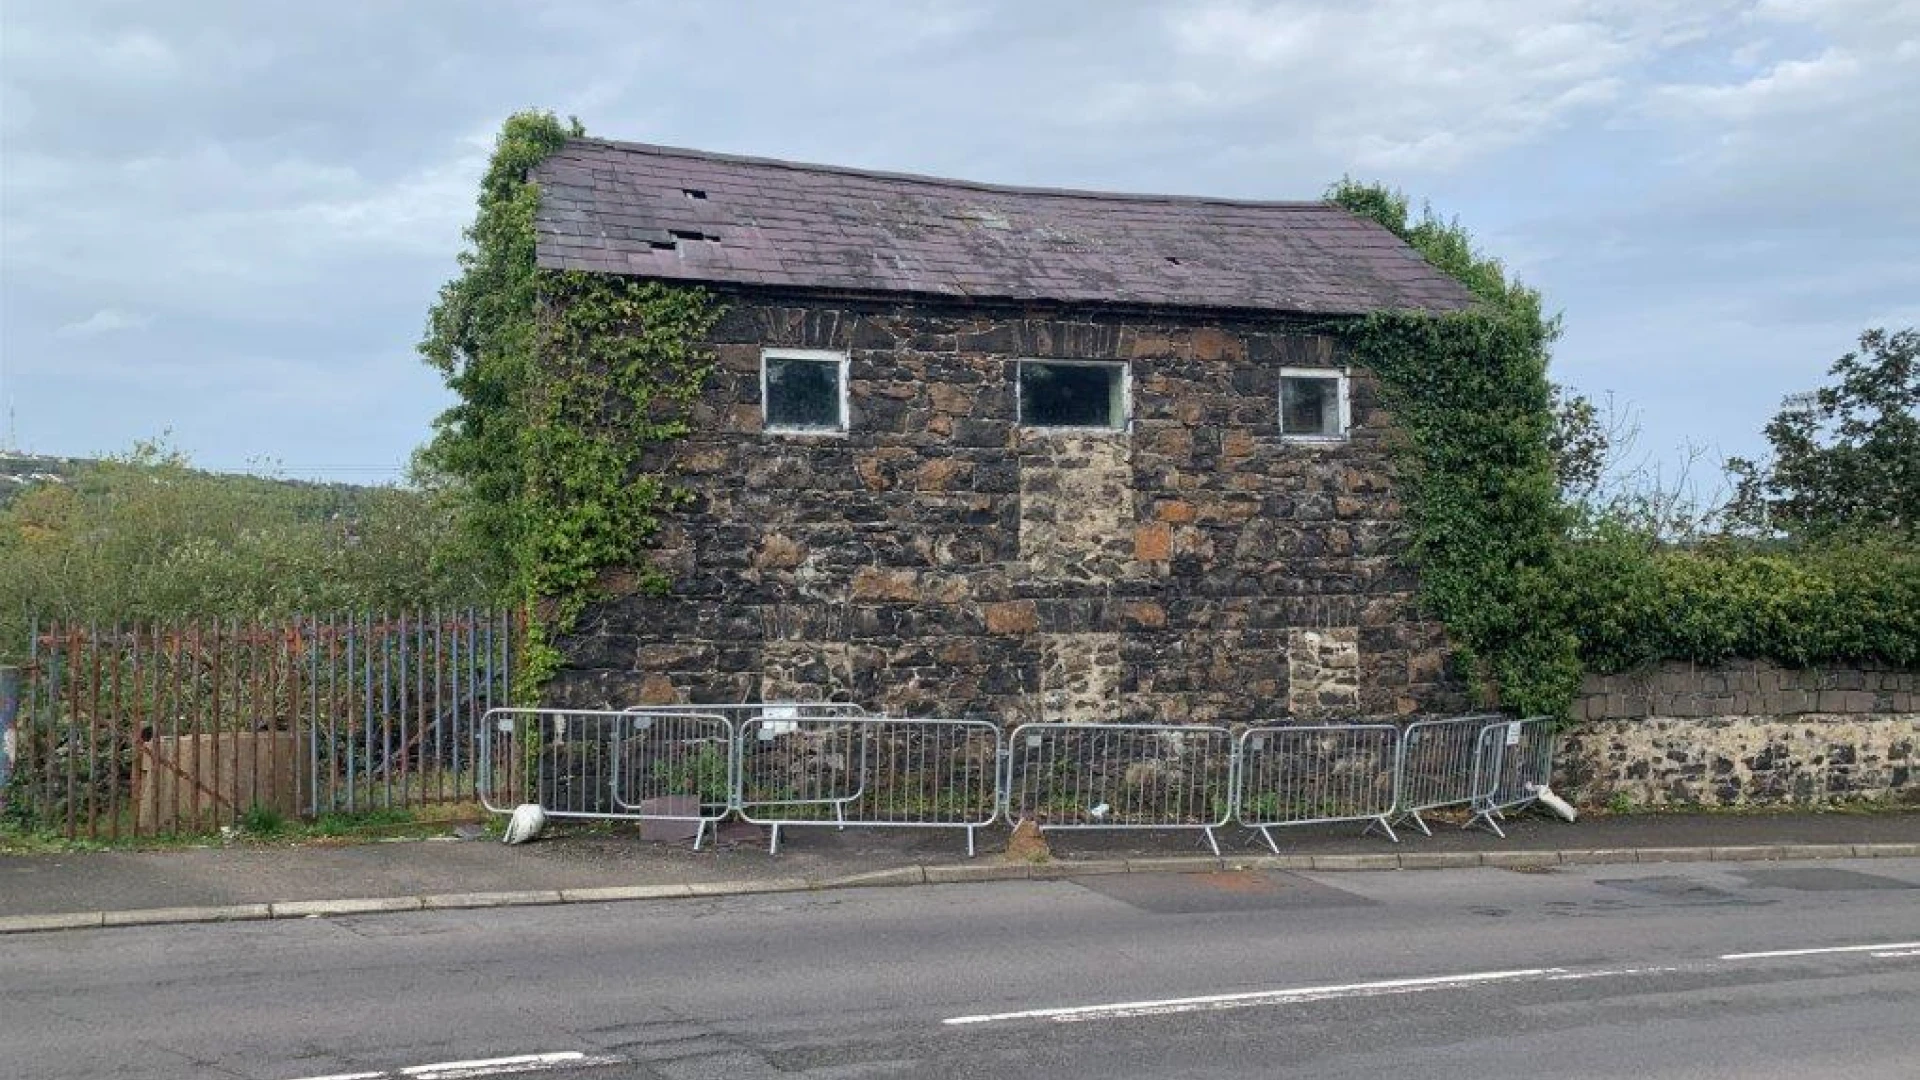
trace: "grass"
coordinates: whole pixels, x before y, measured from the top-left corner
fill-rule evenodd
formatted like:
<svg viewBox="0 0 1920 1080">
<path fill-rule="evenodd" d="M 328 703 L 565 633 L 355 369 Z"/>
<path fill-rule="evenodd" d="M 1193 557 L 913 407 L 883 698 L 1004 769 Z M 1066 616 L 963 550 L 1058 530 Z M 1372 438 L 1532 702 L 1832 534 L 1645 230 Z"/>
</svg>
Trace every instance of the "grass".
<svg viewBox="0 0 1920 1080">
<path fill-rule="evenodd" d="M 161 851 L 243 844 L 289 846 L 306 844 L 325 845 L 389 839 L 412 839 L 445 835 L 453 825 L 481 822 L 497 835 L 499 828 L 495 816 L 486 813 L 476 802 L 442 804 L 421 809 L 379 808 L 350 813 L 334 811 L 310 820 L 291 819 L 272 807 L 254 806 L 233 826 L 133 836 L 125 827 L 119 839 L 67 838 L 62 831 L 19 822 L 0 822 L 0 854 L 38 854 L 83 851 Z"/>
</svg>

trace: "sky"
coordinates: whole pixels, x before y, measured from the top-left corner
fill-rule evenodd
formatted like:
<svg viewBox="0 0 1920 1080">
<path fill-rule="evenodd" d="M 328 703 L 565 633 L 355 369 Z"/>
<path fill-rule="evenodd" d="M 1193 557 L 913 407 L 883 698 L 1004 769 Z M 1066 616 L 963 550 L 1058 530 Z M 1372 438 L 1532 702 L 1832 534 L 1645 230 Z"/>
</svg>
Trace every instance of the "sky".
<svg viewBox="0 0 1920 1080">
<path fill-rule="evenodd" d="M 1254 198 L 1313 198 L 1342 175 L 1390 183 L 1458 220 L 1565 317 L 1553 377 L 1604 403 L 1639 434 L 1623 461 L 1712 483 L 1720 457 L 1764 451 L 1760 430 L 1786 393 L 1813 388 L 1866 327 L 1920 325 L 1920 0 L 1138 0 L 730 0 L 646 2 L 8 0 L 0 9 L 0 445 L 63 456 L 116 452 L 162 434 L 205 467 L 368 482 L 395 481 L 451 397 L 413 350 L 439 285 L 452 275 L 492 137 L 507 114 L 530 106 L 578 116 L 594 136 L 1001 183 Z"/>
</svg>

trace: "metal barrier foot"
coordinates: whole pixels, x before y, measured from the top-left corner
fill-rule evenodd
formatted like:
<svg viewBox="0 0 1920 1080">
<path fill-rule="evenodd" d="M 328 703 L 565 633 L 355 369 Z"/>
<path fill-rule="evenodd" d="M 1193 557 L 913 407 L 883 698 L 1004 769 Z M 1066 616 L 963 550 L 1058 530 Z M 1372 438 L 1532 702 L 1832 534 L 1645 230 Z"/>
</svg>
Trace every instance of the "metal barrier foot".
<svg viewBox="0 0 1920 1080">
<path fill-rule="evenodd" d="M 969 859 L 976 857 L 975 830 L 972 826 L 966 828 L 967 848 L 967 852 Z"/>
<path fill-rule="evenodd" d="M 781 830 L 781 826 L 776 823 L 771 826 L 771 833 L 769 855 L 777 855 L 778 851 Z"/>
<path fill-rule="evenodd" d="M 1382 830 L 1388 839 L 1398 845 L 1399 839 L 1387 817 L 1382 816 L 1370 820 L 1362 835 L 1368 835 L 1376 828 Z"/>
<path fill-rule="evenodd" d="M 1280 854 L 1280 850 L 1269 828 L 1261 827 L 1259 831 L 1274 855 Z"/>
<path fill-rule="evenodd" d="M 1506 839 L 1506 834 L 1497 821 L 1502 816 L 1496 807 L 1477 811 L 1472 818 L 1463 826 L 1463 830 L 1471 829 L 1476 825 L 1484 822 L 1488 829 L 1501 839 Z"/>
<path fill-rule="evenodd" d="M 1211 848 L 1212 852 L 1215 857 L 1221 857 L 1221 851 L 1213 827 L 1207 827 L 1204 831 L 1206 839 Z"/>
<path fill-rule="evenodd" d="M 693 844 L 693 849 L 696 853 L 701 850 L 703 840 L 709 825 L 709 821 L 703 820 L 699 822 Z"/>
<path fill-rule="evenodd" d="M 1418 811 L 1409 811 L 1398 819 L 1394 824 L 1402 824 L 1410 822 L 1426 836 L 1432 837 L 1432 831 Z"/>
</svg>

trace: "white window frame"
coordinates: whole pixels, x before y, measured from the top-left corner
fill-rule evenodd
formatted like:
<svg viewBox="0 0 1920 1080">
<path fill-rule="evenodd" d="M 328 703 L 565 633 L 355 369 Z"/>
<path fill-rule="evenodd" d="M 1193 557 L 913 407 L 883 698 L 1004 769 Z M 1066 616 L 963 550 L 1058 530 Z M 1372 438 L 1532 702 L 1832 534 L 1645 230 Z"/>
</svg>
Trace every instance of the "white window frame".
<svg viewBox="0 0 1920 1080">
<path fill-rule="evenodd" d="M 1094 433 L 1130 433 L 1133 419 L 1131 386 L 1132 382 L 1131 362 L 1123 359 L 1060 359 L 1040 357 L 1022 357 L 1014 360 L 1015 422 L 1021 430 L 1043 433 L 1077 434 Z M 1118 368 L 1120 372 L 1120 422 L 1116 425 L 1051 425 L 1031 424 L 1025 420 L 1021 370 L 1029 363 L 1053 366 Z"/>
<path fill-rule="evenodd" d="M 761 350 L 760 385 L 763 431 L 770 434 L 810 436 L 845 437 L 850 431 L 850 368 L 849 355 L 842 351 L 792 348 L 765 348 Z M 838 366 L 839 404 L 838 425 L 833 427 L 816 427 L 772 424 L 769 420 L 767 363 L 771 360 L 799 360 L 819 362 L 835 362 Z"/>
<path fill-rule="evenodd" d="M 1350 369 L 1345 367 L 1283 367 L 1279 369 L 1280 382 L 1276 386 L 1277 423 L 1283 440 L 1293 442 L 1330 444 L 1348 441 L 1351 433 Z M 1285 429 L 1285 381 L 1289 378 L 1337 379 L 1337 402 L 1339 430 L 1337 434 L 1314 434 L 1288 433 Z"/>
</svg>

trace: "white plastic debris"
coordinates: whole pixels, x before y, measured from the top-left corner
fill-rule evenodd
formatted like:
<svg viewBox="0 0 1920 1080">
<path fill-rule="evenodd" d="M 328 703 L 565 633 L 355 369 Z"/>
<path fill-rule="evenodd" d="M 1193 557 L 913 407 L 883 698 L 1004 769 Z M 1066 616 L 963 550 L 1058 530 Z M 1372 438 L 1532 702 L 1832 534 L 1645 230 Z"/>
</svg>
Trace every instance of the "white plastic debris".
<svg viewBox="0 0 1920 1080">
<path fill-rule="evenodd" d="M 1568 822 L 1574 822 L 1577 818 L 1577 812 L 1574 807 L 1545 786 L 1539 786 L 1534 789 L 1534 793 L 1539 802 L 1547 807 Z"/>
<path fill-rule="evenodd" d="M 520 844 L 536 839 L 544 829 L 546 822 L 546 815 L 538 804 L 521 804 L 513 811 L 503 836 L 503 841 L 508 844 Z"/>
<path fill-rule="evenodd" d="M 1103 802 L 1090 808 L 1089 812 L 1090 816 L 1096 819 L 1102 819 L 1109 813 L 1110 809 L 1109 804 Z"/>
</svg>

